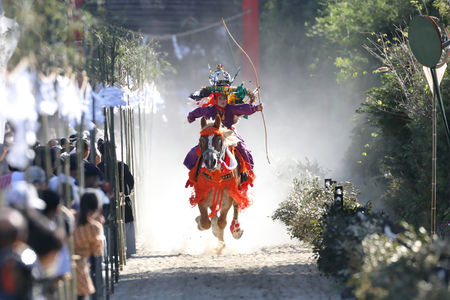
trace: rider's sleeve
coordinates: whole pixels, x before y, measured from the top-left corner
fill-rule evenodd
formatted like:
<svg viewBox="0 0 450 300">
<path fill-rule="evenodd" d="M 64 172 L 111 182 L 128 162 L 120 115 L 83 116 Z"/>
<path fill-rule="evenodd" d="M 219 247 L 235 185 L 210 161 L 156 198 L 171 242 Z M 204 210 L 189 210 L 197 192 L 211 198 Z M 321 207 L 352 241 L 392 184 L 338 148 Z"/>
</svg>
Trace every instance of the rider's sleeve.
<svg viewBox="0 0 450 300">
<path fill-rule="evenodd" d="M 208 117 L 208 107 L 199 107 L 192 111 L 188 114 L 188 118 L 189 122 L 193 122 L 198 118 L 204 116 L 204 117 Z"/>
<path fill-rule="evenodd" d="M 237 105 L 232 105 L 230 106 L 231 112 L 235 115 L 239 116 L 244 115 L 250 115 L 256 112 L 257 110 L 257 106 L 250 104 L 235 104 Z"/>
</svg>

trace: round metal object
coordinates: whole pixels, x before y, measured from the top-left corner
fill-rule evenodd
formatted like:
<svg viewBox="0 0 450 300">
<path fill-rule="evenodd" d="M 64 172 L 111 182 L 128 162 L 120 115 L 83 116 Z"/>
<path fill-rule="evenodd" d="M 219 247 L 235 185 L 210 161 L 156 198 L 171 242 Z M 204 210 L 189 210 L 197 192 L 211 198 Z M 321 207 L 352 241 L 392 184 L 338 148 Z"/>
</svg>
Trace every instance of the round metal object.
<svg viewBox="0 0 450 300">
<path fill-rule="evenodd" d="M 440 60 L 442 53 L 441 35 L 437 25 L 429 16 L 416 16 L 409 25 L 408 37 L 411 50 L 418 61 L 425 66 L 432 68 L 436 66 Z"/>
</svg>

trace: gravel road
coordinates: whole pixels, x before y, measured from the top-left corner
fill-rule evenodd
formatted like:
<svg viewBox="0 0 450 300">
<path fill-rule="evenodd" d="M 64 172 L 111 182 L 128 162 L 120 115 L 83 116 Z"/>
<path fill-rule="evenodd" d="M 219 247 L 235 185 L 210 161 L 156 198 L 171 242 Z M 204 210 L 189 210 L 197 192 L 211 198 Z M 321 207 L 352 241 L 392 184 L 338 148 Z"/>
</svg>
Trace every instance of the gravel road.
<svg viewBox="0 0 450 300">
<path fill-rule="evenodd" d="M 166 254 L 148 251 L 140 249 L 137 255 L 127 261 L 112 299 L 243 299 L 340 299 L 338 285 L 330 279 L 319 274 L 310 249 L 301 245 L 283 245 L 264 248 L 245 254 L 224 250 L 220 255 L 213 253 L 197 255 L 185 254 Z"/>
</svg>

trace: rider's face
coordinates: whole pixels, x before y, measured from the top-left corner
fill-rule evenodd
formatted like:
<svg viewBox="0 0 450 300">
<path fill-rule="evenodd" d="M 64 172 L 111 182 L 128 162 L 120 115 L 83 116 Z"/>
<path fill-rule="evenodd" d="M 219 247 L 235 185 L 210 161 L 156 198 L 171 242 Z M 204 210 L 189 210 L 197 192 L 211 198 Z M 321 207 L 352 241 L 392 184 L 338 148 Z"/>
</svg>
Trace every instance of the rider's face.
<svg viewBox="0 0 450 300">
<path fill-rule="evenodd" d="M 227 103 L 227 99 L 226 95 L 221 94 L 217 96 L 217 105 L 220 107 L 225 107 Z"/>
</svg>

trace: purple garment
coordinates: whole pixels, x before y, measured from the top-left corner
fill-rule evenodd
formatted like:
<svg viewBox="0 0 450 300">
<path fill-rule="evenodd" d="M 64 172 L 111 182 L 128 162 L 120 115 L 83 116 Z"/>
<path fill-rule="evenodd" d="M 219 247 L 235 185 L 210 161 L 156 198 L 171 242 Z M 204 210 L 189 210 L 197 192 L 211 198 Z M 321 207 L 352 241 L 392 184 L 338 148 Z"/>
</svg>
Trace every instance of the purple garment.
<svg viewBox="0 0 450 300">
<path fill-rule="evenodd" d="M 200 107 L 194 110 L 188 114 L 188 118 L 189 122 L 194 122 L 197 118 L 204 117 L 207 119 L 214 119 L 219 114 L 222 118 L 223 113 L 224 114 L 223 120 L 222 122 L 224 126 L 228 128 L 228 129 L 232 129 L 233 122 L 235 116 L 250 115 L 257 111 L 257 106 L 250 104 L 238 104 L 236 105 L 226 105 L 224 113 L 217 109 L 215 106 Z"/>
<path fill-rule="evenodd" d="M 238 104 L 236 105 L 226 105 L 224 113 L 224 117 L 222 123 L 227 128 L 233 130 L 233 122 L 235 116 L 250 115 L 257 111 L 257 106 L 250 104 Z M 221 117 L 223 113 L 214 106 L 208 106 L 206 107 L 201 107 L 194 110 L 188 114 L 188 118 L 189 122 L 193 122 L 200 117 L 204 117 L 208 119 L 213 119 L 219 114 Z M 253 169 L 254 164 L 252 156 L 246 147 L 244 141 L 241 136 L 234 132 L 240 141 L 236 147 L 245 160 L 250 164 Z M 194 167 L 198 159 L 197 151 L 198 145 L 191 149 L 187 155 L 184 161 L 184 165 L 190 170 Z"/>
<path fill-rule="evenodd" d="M 199 157 L 196 151 L 196 150 L 199 146 L 197 145 L 190 150 L 186 156 L 184 161 L 183 164 L 190 170 L 194 168 L 197 161 Z"/>
<path fill-rule="evenodd" d="M 250 104 L 238 104 L 236 105 L 226 105 L 224 113 L 224 117 L 222 123 L 227 128 L 233 130 L 233 122 L 235 116 L 250 115 L 257 111 L 257 106 Z M 201 107 L 194 110 L 188 114 L 188 118 L 189 122 L 194 122 L 197 118 L 202 117 L 209 119 L 214 119 L 219 113 L 222 117 L 222 112 L 214 106 L 208 106 L 206 107 Z M 240 141 L 236 147 L 245 160 L 250 164 L 253 169 L 254 165 L 253 160 L 251 153 L 247 149 L 245 145 L 244 141 L 241 136 L 234 132 Z M 199 146 L 197 145 L 190 150 L 186 157 L 184 161 L 184 165 L 190 170 L 194 167 L 198 159 L 198 156 L 196 150 Z"/>
</svg>

